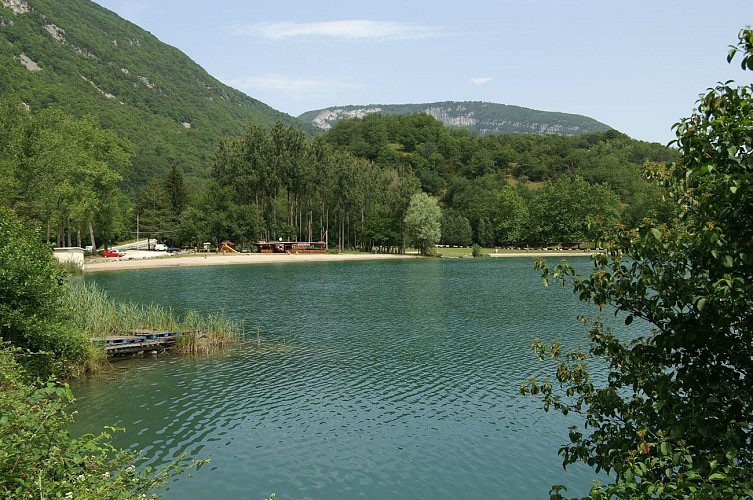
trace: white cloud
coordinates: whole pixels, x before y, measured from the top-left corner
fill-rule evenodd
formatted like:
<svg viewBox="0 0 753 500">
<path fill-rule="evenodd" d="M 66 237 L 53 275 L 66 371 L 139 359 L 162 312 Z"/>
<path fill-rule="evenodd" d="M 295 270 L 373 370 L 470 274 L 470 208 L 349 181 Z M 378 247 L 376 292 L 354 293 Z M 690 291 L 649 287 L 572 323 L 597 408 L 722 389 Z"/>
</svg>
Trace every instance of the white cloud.
<svg viewBox="0 0 753 500">
<path fill-rule="evenodd" d="M 480 86 L 488 83 L 493 80 L 492 79 L 491 77 L 472 77 L 469 79 L 469 83 Z"/>
<path fill-rule="evenodd" d="M 232 30 L 237 33 L 256 36 L 271 40 L 279 40 L 292 38 L 321 37 L 351 40 L 407 40 L 433 38 L 443 35 L 442 30 L 436 27 L 414 23 L 361 20 L 343 20 L 336 21 L 313 23 L 281 22 L 273 23 L 269 22 L 240 27 Z"/>
</svg>

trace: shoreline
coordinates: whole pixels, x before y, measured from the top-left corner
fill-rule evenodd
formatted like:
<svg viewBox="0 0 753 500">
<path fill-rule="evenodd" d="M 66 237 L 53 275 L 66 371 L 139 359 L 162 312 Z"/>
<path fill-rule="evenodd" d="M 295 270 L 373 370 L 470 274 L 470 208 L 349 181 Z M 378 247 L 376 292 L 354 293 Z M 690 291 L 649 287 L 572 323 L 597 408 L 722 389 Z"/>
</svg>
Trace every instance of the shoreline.
<svg viewBox="0 0 753 500">
<path fill-rule="evenodd" d="M 186 255 L 162 255 L 144 258 L 143 257 L 129 258 L 128 254 L 121 258 L 109 258 L 105 260 L 101 259 L 85 262 L 84 273 L 119 270 L 185 267 L 268 264 L 287 263 L 351 261 L 417 258 L 417 255 L 405 254 L 305 254 L 262 254 L 258 253 L 236 254 L 204 254 L 194 253 Z"/>
<path fill-rule="evenodd" d="M 159 268 L 240 265 L 316 262 L 332 262 L 423 258 L 416 254 L 383 254 L 361 253 L 321 254 L 261 254 L 257 253 L 239 254 L 199 254 L 195 253 L 186 255 L 161 255 L 148 258 L 131 257 L 113 258 L 92 260 L 85 263 L 84 273 L 94 272 Z M 593 252 L 573 251 L 535 251 L 531 252 L 508 252 L 492 254 L 488 254 L 490 258 L 553 257 L 575 257 L 590 256 Z M 470 257 L 443 257 L 447 258 L 472 258 Z"/>
</svg>

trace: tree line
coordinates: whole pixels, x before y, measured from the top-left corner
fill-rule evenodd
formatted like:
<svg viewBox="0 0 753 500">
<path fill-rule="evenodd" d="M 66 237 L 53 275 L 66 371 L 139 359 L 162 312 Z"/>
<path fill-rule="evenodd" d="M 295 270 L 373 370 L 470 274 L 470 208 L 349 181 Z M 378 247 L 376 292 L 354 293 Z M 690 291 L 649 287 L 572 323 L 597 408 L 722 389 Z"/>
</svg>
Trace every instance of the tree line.
<svg viewBox="0 0 753 500">
<path fill-rule="evenodd" d="M 587 242 L 589 224 L 596 220 L 633 227 L 646 217 L 669 220 L 673 208 L 663 200 L 658 187 L 643 176 L 643 167 L 671 160 L 677 152 L 659 145 L 636 141 L 613 130 L 574 137 L 519 135 L 477 137 L 465 130 L 448 129 L 430 115 L 376 116 L 340 121 L 329 133 L 310 141 L 302 131 L 279 122 L 272 127 L 251 124 L 242 135 L 226 137 L 216 144 L 204 180 L 187 177 L 179 164 L 172 164 L 166 174 L 154 171 L 136 195 L 124 195 L 133 148 L 128 141 L 99 126 L 95 117 L 75 118 L 53 109 L 33 114 L 7 100 L 0 107 L 3 134 L 0 155 L 4 187 L 0 202 L 22 217 L 46 227 L 46 240 L 61 246 L 103 246 L 149 234 L 173 246 L 192 247 L 229 240 L 246 248 L 258 240 L 325 241 L 330 248 L 370 251 L 401 252 L 417 238 L 415 224 L 405 225 L 412 196 L 423 191 L 437 204 L 440 230 L 433 242 L 449 245 L 516 246 Z"/>
<path fill-rule="evenodd" d="M 129 203 L 118 186 L 124 172 L 130 164 L 131 145 L 112 131 L 101 128 L 93 115 L 76 118 L 53 109 L 32 114 L 17 103 L 5 100 L 0 102 L 0 206 L 11 208 L 24 220 L 43 226 L 46 241 L 61 246 L 90 245 L 96 249 L 98 242 L 123 237 L 126 221 L 122 213 Z"/>
<path fill-rule="evenodd" d="M 450 130 L 428 115 L 392 116 L 370 115 L 364 118 L 341 121 L 326 135 L 309 142 L 299 130 L 279 123 L 270 129 L 252 124 L 243 135 L 224 139 L 215 148 L 208 183 L 193 199 L 180 184 L 179 171 L 174 168 L 163 181 L 151 179 L 138 201 L 143 228 L 165 234 L 177 245 L 192 246 L 204 240 L 218 242 L 225 238 L 246 245 L 258 239 L 323 241 L 339 249 L 402 251 L 416 233 L 406 230 L 405 218 L 413 195 L 423 191 L 439 205 L 441 230 L 434 244 L 492 246 L 587 242 L 589 221 L 597 219 L 613 224 L 634 225 L 647 216 L 667 220 L 672 216 L 672 206 L 662 201 L 660 190 L 643 176 L 643 167 L 671 159 L 676 152 L 658 145 L 636 141 L 614 131 L 578 137 L 509 136 L 476 137 L 463 130 Z"/>
</svg>

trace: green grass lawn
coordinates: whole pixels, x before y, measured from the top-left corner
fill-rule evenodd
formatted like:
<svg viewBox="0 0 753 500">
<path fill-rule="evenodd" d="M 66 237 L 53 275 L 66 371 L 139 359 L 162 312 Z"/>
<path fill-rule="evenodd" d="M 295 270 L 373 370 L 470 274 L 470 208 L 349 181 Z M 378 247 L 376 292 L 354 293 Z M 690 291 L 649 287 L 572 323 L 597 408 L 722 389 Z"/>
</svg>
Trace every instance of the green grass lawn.
<svg viewBox="0 0 753 500">
<path fill-rule="evenodd" d="M 437 253 L 443 257 L 457 258 L 462 257 L 472 257 L 472 247 L 441 247 L 436 249 Z M 489 253 L 489 249 L 484 249 L 482 253 Z M 491 249 L 491 253 L 495 250 Z"/>
</svg>

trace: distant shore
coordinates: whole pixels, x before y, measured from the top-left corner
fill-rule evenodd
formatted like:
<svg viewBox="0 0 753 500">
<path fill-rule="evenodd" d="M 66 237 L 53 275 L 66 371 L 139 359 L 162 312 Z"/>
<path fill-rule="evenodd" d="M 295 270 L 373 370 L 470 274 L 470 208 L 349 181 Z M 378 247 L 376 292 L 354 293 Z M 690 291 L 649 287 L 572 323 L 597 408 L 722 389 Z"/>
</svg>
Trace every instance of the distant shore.
<svg viewBox="0 0 753 500">
<path fill-rule="evenodd" d="M 99 258 L 85 262 L 85 273 L 93 272 L 158 268 L 228 265 L 317 262 L 386 260 L 421 258 L 415 254 L 342 253 L 338 254 L 263 254 L 257 253 L 237 254 L 195 253 L 180 255 L 164 255 L 154 256 L 156 252 L 144 252 L 130 251 L 124 257 L 116 258 Z M 573 251 L 538 251 L 534 252 L 510 252 L 490 253 L 489 256 L 494 258 L 517 257 L 568 257 L 589 256 L 591 252 Z"/>
</svg>

